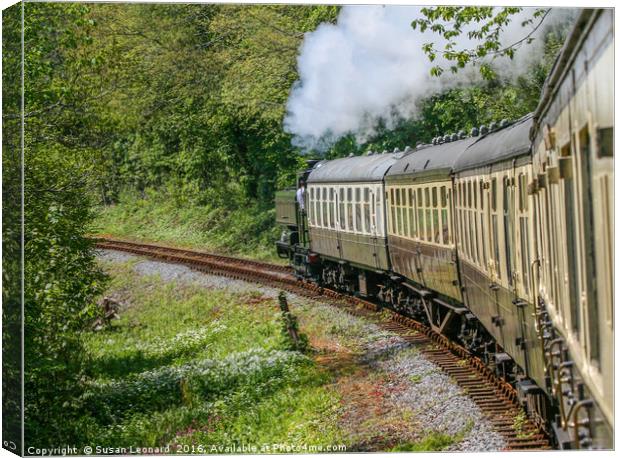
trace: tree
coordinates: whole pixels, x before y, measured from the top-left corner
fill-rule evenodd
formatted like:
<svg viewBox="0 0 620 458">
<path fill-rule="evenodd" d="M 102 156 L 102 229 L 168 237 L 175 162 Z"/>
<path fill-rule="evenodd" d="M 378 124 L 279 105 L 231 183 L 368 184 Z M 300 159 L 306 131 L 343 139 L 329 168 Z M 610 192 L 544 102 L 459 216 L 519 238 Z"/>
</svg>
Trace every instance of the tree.
<svg viewBox="0 0 620 458">
<path fill-rule="evenodd" d="M 480 72 L 485 79 L 492 79 L 495 75 L 489 61 L 499 57 L 507 57 L 512 59 L 516 50 L 522 45 L 531 43 L 534 39 L 534 35 L 548 16 L 550 9 L 539 8 L 534 10 L 531 17 L 521 22 L 521 27 L 534 26 L 528 31 L 524 31 L 524 35 L 516 41 L 506 44 L 501 42 L 501 34 L 516 15 L 522 12 L 524 8 L 516 7 L 432 7 L 420 9 L 424 17 L 412 21 L 412 28 L 424 32 L 428 29 L 444 39 L 445 43 L 441 49 L 431 42 L 423 44 L 422 49 L 432 63 L 440 55 L 451 64 L 450 69 L 454 74 L 470 63 L 479 64 Z M 480 43 L 471 48 L 459 48 L 457 42 L 464 34 L 470 39 L 476 40 Z M 442 74 L 445 69 L 440 65 L 436 65 L 431 68 L 431 75 L 438 76 Z"/>
<path fill-rule="evenodd" d="M 81 334 L 98 314 L 96 302 L 106 279 L 96 264 L 92 242 L 87 237 L 93 217 L 93 202 L 100 154 L 108 142 L 107 125 L 94 108 L 104 101 L 113 83 L 113 59 L 92 45 L 92 32 L 96 25 L 86 4 L 27 3 L 25 7 L 24 28 L 24 185 L 23 189 L 24 209 L 24 347 L 25 435 L 28 445 L 48 447 L 63 443 L 74 443 L 79 435 L 72 418 L 79 416 L 79 395 L 82 387 L 83 361 Z M 19 105 L 12 105 L 4 114 L 6 119 L 20 119 Z"/>
</svg>

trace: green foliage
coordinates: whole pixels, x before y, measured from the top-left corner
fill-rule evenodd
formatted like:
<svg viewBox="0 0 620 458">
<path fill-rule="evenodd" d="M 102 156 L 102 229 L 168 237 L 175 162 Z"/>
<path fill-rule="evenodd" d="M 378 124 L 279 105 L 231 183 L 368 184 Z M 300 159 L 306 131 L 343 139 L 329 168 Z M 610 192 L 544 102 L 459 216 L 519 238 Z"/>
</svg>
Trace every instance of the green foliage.
<svg viewBox="0 0 620 458">
<path fill-rule="evenodd" d="M 424 17 L 414 20 L 411 25 L 413 29 L 423 32 L 429 30 L 441 37 L 446 41 L 442 49 L 437 49 L 434 43 L 425 43 L 421 48 L 432 63 L 440 53 L 450 64 L 450 70 L 455 74 L 469 63 L 480 63 L 480 73 L 486 79 L 493 79 L 496 75 L 491 66 L 482 60 L 487 58 L 507 57 L 513 59 L 516 50 L 523 44 L 530 44 L 534 39 L 533 35 L 543 22 L 549 13 L 550 9 L 539 8 L 534 11 L 531 17 L 521 23 L 522 27 L 534 25 L 529 31 L 524 31 L 524 36 L 514 43 L 502 44 L 500 39 L 502 33 L 512 20 L 515 15 L 522 12 L 524 8 L 516 7 L 429 7 L 420 9 Z M 465 28 L 471 28 L 466 34 L 468 39 L 478 42 L 474 47 L 459 49 L 458 42 L 463 37 Z M 443 66 L 437 65 L 431 68 L 430 75 L 435 76 L 440 76 L 444 70 Z"/>
<path fill-rule="evenodd" d="M 254 444 L 296 441 L 327 444 L 338 439 L 338 430 L 333 413 L 338 406 L 338 397 L 329 388 L 330 379 L 305 356 L 285 349 L 280 333 L 280 319 L 273 302 L 262 303 L 260 307 L 245 304 L 256 293 L 234 294 L 214 289 L 205 296 L 203 287 L 179 281 L 165 282 L 157 275 L 145 276 L 134 273 L 135 261 L 125 264 L 106 265 L 112 279 L 108 294 L 123 297 L 120 318 L 111 329 L 99 332 L 86 332 L 84 336 L 89 357 L 88 388 L 82 398 L 83 414 L 78 423 L 82 432 L 78 444 L 99 444 L 105 446 L 157 446 L 172 444 L 172 452 L 182 445 Z"/>
<path fill-rule="evenodd" d="M 101 86 L 97 83 L 108 74 L 101 51 L 93 47 L 91 34 L 94 24 L 88 17 L 89 7 L 82 4 L 67 4 L 60 8 L 52 4 L 30 3 L 25 5 L 24 34 L 24 177 L 23 197 L 24 201 L 24 345 L 25 437 L 29 446 L 48 447 L 75 441 L 77 432 L 71 419 L 78 415 L 77 399 L 80 393 L 83 368 L 83 351 L 80 332 L 90 324 L 99 312 L 95 302 L 105 283 L 105 278 L 95 262 L 92 244 L 85 238 L 93 218 L 94 177 L 98 172 L 96 159 L 104 142 L 106 125 L 88 103 L 101 96 Z M 10 124 L 21 116 L 20 105 L 14 101 L 3 114 Z M 15 188 L 4 198 L 15 199 Z"/>
<path fill-rule="evenodd" d="M 170 191 L 178 198 L 194 202 L 227 204 L 226 199 L 232 194 L 237 198 L 254 200 L 263 205 L 271 203 L 276 188 L 293 177 L 292 171 L 299 166 L 299 156 L 291 146 L 291 137 L 283 132 L 282 122 L 290 89 L 296 79 L 296 56 L 305 32 L 314 29 L 321 21 L 334 21 L 339 8 L 327 6 L 310 7 L 227 5 L 93 5 L 93 18 L 98 27 L 92 39 L 105 52 L 120 56 L 117 68 L 123 86 L 109 88 L 114 96 L 109 105 L 102 107 L 108 120 L 116 127 L 106 156 L 102 195 L 104 203 L 115 202 L 123 189 L 128 188 L 143 192 L 149 189 Z"/>
<path fill-rule="evenodd" d="M 22 445 L 20 420 L 23 414 L 21 406 L 23 388 L 21 376 L 22 369 L 21 352 L 23 342 L 21 328 L 21 285 L 22 257 L 21 197 L 22 161 L 20 144 L 21 140 L 21 120 L 17 117 L 8 117 L 9 113 L 14 115 L 19 112 L 21 101 L 21 38 L 20 34 L 21 16 L 21 3 L 3 10 L 2 15 L 3 38 L 2 45 L 2 61 L 3 65 L 2 86 L 2 107 L 3 113 L 2 138 L 2 329 L 2 395 L 3 419 L 2 428 L 4 440 L 13 442 L 19 451 Z"/>
<path fill-rule="evenodd" d="M 101 420 L 116 421 L 131 413 L 147 413 L 154 410 L 160 410 L 170 405 L 182 403 L 184 399 L 191 398 L 206 402 L 221 396 L 242 386 L 246 389 L 263 390 L 276 388 L 276 383 L 292 382 L 296 366 L 308 361 L 297 353 L 277 350 L 252 349 L 246 352 L 234 353 L 221 360 L 206 359 L 194 361 L 178 366 L 166 366 L 143 372 L 125 379 L 93 384 L 85 394 L 83 400 L 92 414 Z"/>
<path fill-rule="evenodd" d="M 251 201 L 246 201 L 245 206 L 241 203 L 231 202 L 235 196 L 229 195 L 227 204 L 214 203 L 201 205 L 180 202 L 169 197 L 149 192 L 144 199 L 129 193 L 124 193 L 117 204 L 101 208 L 97 228 L 98 232 L 126 238 L 135 238 L 208 250 L 229 254 L 249 256 L 256 258 L 277 261 L 273 246 L 281 231 L 276 227 L 274 209 L 270 208 L 266 209 Z"/>
</svg>

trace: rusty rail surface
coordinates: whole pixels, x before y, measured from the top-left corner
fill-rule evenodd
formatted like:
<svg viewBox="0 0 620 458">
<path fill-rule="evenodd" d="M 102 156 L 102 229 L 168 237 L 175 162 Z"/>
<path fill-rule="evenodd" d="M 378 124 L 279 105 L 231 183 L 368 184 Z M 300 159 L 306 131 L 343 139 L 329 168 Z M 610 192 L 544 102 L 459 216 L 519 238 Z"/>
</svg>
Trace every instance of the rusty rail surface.
<svg viewBox="0 0 620 458">
<path fill-rule="evenodd" d="M 96 243 L 97 248 L 121 251 L 178 264 L 182 264 L 199 271 L 257 283 L 280 289 L 316 300 L 329 299 L 333 305 L 344 307 L 352 314 L 364 316 L 380 315 L 379 326 L 400 335 L 403 339 L 417 346 L 427 358 L 443 369 L 478 406 L 498 433 L 504 437 L 508 450 L 546 450 L 552 448 L 548 435 L 535 420 L 525 416 L 518 402 L 516 390 L 509 384 L 499 378 L 477 357 L 472 355 L 464 348 L 442 335 L 436 333 L 422 323 L 368 301 L 297 279 L 290 267 L 262 262 L 219 255 L 194 250 L 174 248 L 158 245 L 103 238 L 97 238 Z"/>
</svg>

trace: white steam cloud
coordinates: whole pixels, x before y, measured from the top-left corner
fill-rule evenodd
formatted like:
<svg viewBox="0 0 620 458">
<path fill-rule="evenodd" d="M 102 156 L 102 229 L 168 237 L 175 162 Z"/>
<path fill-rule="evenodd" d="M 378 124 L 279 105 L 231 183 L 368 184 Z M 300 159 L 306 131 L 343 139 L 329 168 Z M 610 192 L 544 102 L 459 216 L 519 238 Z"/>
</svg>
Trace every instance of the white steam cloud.
<svg viewBox="0 0 620 458">
<path fill-rule="evenodd" d="M 443 49 L 444 44 L 438 35 L 429 31 L 422 33 L 411 28 L 411 21 L 422 16 L 419 7 L 386 6 L 344 6 L 336 24 L 322 24 L 313 32 L 306 34 L 298 59 L 299 80 L 293 88 L 287 104 L 287 114 L 284 121 L 285 130 L 294 135 L 293 143 L 304 149 L 324 149 L 340 137 L 353 132 L 360 143 L 373 134 L 377 120 L 382 119 L 389 128 L 399 119 L 416 115 L 415 102 L 444 88 L 473 83 L 480 79 L 477 69 L 466 69 L 453 76 L 449 70 L 450 63 L 442 62 L 440 55 L 432 64 L 422 50 L 423 43 L 434 42 L 436 49 Z M 542 53 L 542 46 L 537 39 L 524 53 L 524 46 L 515 54 L 515 60 L 500 64 L 499 72 L 503 75 L 514 75 L 525 70 L 527 61 Z M 512 44 L 525 34 L 520 22 L 531 17 L 534 9 L 527 9 L 515 17 L 502 38 L 503 43 Z M 428 74 L 435 64 L 447 69 L 442 78 L 433 78 Z M 465 35 L 459 39 L 459 46 L 470 46 Z"/>
</svg>

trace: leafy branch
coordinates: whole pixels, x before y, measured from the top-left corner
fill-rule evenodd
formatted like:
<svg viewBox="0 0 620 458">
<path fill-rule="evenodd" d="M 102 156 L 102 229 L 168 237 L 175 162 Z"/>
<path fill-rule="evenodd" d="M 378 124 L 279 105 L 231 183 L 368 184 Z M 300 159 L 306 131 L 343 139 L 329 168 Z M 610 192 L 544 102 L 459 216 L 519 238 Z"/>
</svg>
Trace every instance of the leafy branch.
<svg viewBox="0 0 620 458">
<path fill-rule="evenodd" d="M 550 13 L 550 9 L 540 8 L 535 10 L 531 18 L 521 22 L 522 27 L 533 26 L 529 32 L 520 39 L 507 46 L 503 46 L 501 40 L 501 34 L 512 20 L 515 15 L 521 12 L 524 8 L 516 7 L 495 8 L 491 7 L 434 7 L 421 9 L 423 17 L 414 20 L 411 24 L 412 28 L 423 33 L 429 30 L 441 36 L 446 42 L 442 49 L 438 49 L 433 42 L 423 44 L 422 49 L 432 63 L 440 55 L 451 64 L 450 69 L 454 74 L 470 63 L 480 63 L 480 72 L 485 79 L 492 79 L 495 75 L 487 59 L 494 59 L 500 57 L 506 57 L 513 59 L 516 50 L 524 43 L 528 44 L 535 40 L 534 35 Z M 456 41 L 465 34 L 471 40 L 475 40 L 480 43 L 472 47 L 459 49 Z M 439 76 L 445 71 L 441 65 L 435 65 L 430 70 L 431 76 Z M 476 24 L 482 24 L 478 27 L 473 28 Z M 467 27 L 472 29 L 464 32 Z"/>
</svg>

